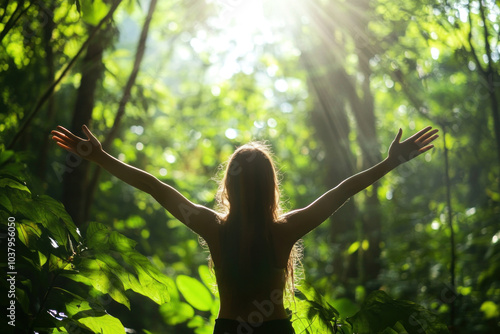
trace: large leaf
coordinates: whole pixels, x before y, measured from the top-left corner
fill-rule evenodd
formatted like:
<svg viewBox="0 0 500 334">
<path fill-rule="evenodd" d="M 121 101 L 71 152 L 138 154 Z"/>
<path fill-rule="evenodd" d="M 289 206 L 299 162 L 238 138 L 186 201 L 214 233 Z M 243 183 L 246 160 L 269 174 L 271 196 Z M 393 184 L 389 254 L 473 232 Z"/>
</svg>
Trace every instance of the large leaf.
<svg viewBox="0 0 500 334">
<path fill-rule="evenodd" d="M 73 265 L 69 262 L 68 261 L 57 256 L 51 253 L 48 260 L 49 264 L 49 271 L 57 271 L 66 269 L 68 270 L 72 269 Z M 39 258 L 39 260 L 43 260 L 42 259 Z M 45 262 L 47 260 L 45 259 L 44 259 Z"/>
<path fill-rule="evenodd" d="M 170 291 L 174 290 L 175 286 L 172 280 L 163 274 L 151 263 L 149 259 L 135 250 L 134 249 L 136 242 L 115 231 L 113 231 L 105 225 L 93 222 L 89 226 L 87 230 L 87 244 L 90 250 L 88 253 L 89 258 L 85 260 L 82 265 L 85 267 L 80 269 L 80 275 L 68 273 L 67 275 L 86 284 L 91 284 L 98 290 L 104 293 L 114 292 L 113 298 L 119 302 L 129 306 L 123 291 L 130 289 L 149 298 L 158 304 L 164 304 L 170 300 Z M 93 268 L 89 273 L 97 276 L 98 280 L 93 282 L 80 276 L 87 274 L 89 263 L 96 260 L 97 267 L 93 263 Z M 111 281 L 120 283 L 112 290 L 106 288 Z"/>
<path fill-rule="evenodd" d="M 218 291 L 216 285 L 216 280 L 215 276 L 206 265 L 199 265 L 198 270 L 199 274 L 202 281 L 212 293 L 216 296 L 218 296 Z"/>
<path fill-rule="evenodd" d="M 138 275 L 139 283 L 137 286 L 132 287 L 134 291 L 148 297 L 158 304 L 162 304 L 170 300 L 170 293 L 175 287 L 172 279 L 159 272 L 157 268 L 152 265 L 149 259 L 135 251 L 124 254 L 124 260 L 134 268 Z"/>
<path fill-rule="evenodd" d="M 427 310 L 423 307 L 410 301 L 398 300 L 391 299 L 384 291 L 373 291 L 367 298 L 360 311 L 348 320 L 353 324 L 353 332 L 361 334 L 368 334 L 379 333 L 394 326 L 399 322 L 409 334 L 435 334 L 448 333 L 448 329 L 444 324 L 440 322 L 436 315 Z"/>
<path fill-rule="evenodd" d="M 8 160 L 14 155 L 14 151 L 10 150 L 5 150 L 7 151 L 2 150 L 1 152 L 0 150 L 0 166 L 6 162 Z"/>
<path fill-rule="evenodd" d="M 176 279 L 176 283 L 179 290 L 182 294 L 188 303 L 198 310 L 205 311 L 209 311 L 212 305 L 213 301 L 212 295 L 204 285 L 194 278 L 184 275 L 179 275 Z"/>
<path fill-rule="evenodd" d="M 82 316 L 77 321 L 84 325 L 95 333 L 110 334 L 125 333 L 125 329 L 120 320 L 108 314 L 105 314 L 101 316 L 97 316 L 92 312 L 82 312 L 81 314 L 77 314 L 75 317 Z"/>
<path fill-rule="evenodd" d="M 191 305 L 184 302 L 177 301 L 163 304 L 159 307 L 159 311 L 166 324 L 171 325 L 176 325 L 184 322 L 190 319 L 194 316 L 194 310 Z"/>
<path fill-rule="evenodd" d="M 48 211 L 49 211 L 56 217 L 62 221 L 63 225 L 66 229 L 76 241 L 80 241 L 80 236 L 78 230 L 71 217 L 67 212 L 62 203 L 59 202 L 50 197 L 45 195 L 41 195 L 36 197 L 35 201 L 40 207 L 44 207 Z M 64 244 L 66 244 L 67 236 L 64 241 Z"/>
<path fill-rule="evenodd" d="M 129 251 L 134 249 L 136 242 L 115 231 L 113 231 L 105 225 L 96 222 L 92 222 L 89 226 L 87 230 L 87 244 L 89 248 L 96 250 L 112 249 L 121 252 Z"/>
<path fill-rule="evenodd" d="M 23 221 L 16 224 L 18 235 L 19 240 L 29 248 L 34 248 L 36 244 L 38 239 L 43 234 L 38 224 L 30 221 Z"/>
<path fill-rule="evenodd" d="M 300 292 L 297 296 L 303 299 L 301 295 L 302 293 L 305 299 L 310 305 L 309 314 L 312 317 L 318 315 L 320 320 L 326 325 L 330 327 L 330 321 L 335 318 L 339 317 L 339 312 L 331 305 L 326 301 L 324 299 L 322 295 L 318 293 L 315 289 L 309 286 L 304 286 L 300 288 Z"/>
<path fill-rule="evenodd" d="M 9 187 L 14 189 L 18 189 L 26 192 L 31 193 L 27 186 L 17 181 L 7 178 L 3 178 L 1 179 L 0 180 L 0 188 Z"/>
<path fill-rule="evenodd" d="M 12 212 L 13 208 L 12 204 L 7 195 L 3 193 L 0 193 L 0 205 L 1 205 L 5 208 L 10 212 Z"/>
<path fill-rule="evenodd" d="M 31 199 L 23 196 L 18 192 L 13 192 L 11 199 L 16 212 L 32 221 L 40 224 L 48 230 L 49 236 L 55 240 L 58 245 L 54 244 L 54 248 L 63 245 L 68 252 L 71 248 L 67 246 L 70 241 L 69 235 L 78 242 L 81 239 L 77 228 L 61 203 L 46 195 L 36 196 Z"/>
<path fill-rule="evenodd" d="M 75 272 L 71 271 L 64 272 L 63 275 L 75 281 L 80 282 L 93 287 L 100 292 L 104 294 L 108 294 L 116 301 L 126 306 L 130 309 L 130 303 L 125 294 L 125 288 L 121 279 L 115 273 L 111 267 L 99 259 L 84 258 L 77 264 Z"/>
<path fill-rule="evenodd" d="M 103 309 L 97 308 L 99 309 L 92 308 L 88 300 L 75 296 L 76 298 L 66 304 L 66 310 L 71 320 L 76 321 L 83 328 L 89 329 L 95 333 L 107 333 L 111 334 L 118 333 L 125 333 L 125 329 L 118 319 L 110 315 Z M 95 308 L 95 304 L 93 304 Z"/>
</svg>

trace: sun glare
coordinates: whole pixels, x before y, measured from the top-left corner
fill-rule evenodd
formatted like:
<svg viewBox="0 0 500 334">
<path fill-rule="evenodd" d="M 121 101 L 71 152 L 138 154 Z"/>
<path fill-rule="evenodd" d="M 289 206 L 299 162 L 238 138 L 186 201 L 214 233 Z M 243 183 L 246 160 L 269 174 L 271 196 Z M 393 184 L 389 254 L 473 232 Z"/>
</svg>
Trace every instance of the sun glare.
<svg viewBox="0 0 500 334">
<path fill-rule="evenodd" d="M 207 32 L 198 32 L 197 36 L 190 40 L 190 44 L 196 52 L 208 52 L 210 55 L 210 61 L 212 65 L 209 76 L 214 83 L 228 79 L 238 72 L 243 72 L 250 75 L 254 70 L 256 47 L 265 43 L 269 43 L 272 35 L 270 31 L 270 26 L 263 13 L 263 5 L 262 0 L 211 0 L 219 9 L 219 14 L 212 20 L 208 23 L 220 33 L 215 34 L 207 34 Z M 214 95 L 218 94 L 217 90 Z"/>
<path fill-rule="evenodd" d="M 222 28 L 226 28 L 231 29 L 233 33 L 243 38 L 248 37 L 252 37 L 256 32 L 266 28 L 267 24 L 263 11 L 263 5 L 262 0 L 214 0 L 220 5 L 221 9 L 218 20 Z"/>
</svg>

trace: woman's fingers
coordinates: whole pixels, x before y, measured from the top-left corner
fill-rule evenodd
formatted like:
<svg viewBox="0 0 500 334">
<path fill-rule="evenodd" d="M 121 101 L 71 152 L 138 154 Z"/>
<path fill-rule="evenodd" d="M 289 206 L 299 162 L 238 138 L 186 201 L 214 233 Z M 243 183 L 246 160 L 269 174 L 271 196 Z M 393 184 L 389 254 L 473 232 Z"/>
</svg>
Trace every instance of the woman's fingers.
<svg viewBox="0 0 500 334">
<path fill-rule="evenodd" d="M 52 138 L 56 143 L 58 145 L 68 150 L 73 151 L 76 145 L 75 145 L 72 143 L 67 141 L 67 140 L 59 138 L 60 137 L 53 136 Z"/>
<path fill-rule="evenodd" d="M 60 133 L 56 131 L 52 131 L 51 133 L 52 135 L 52 139 L 58 141 L 72 142 L 72 140 L 64 135 L 65 134 Z"/>
<path fill-rule="evenodd" d="M 75 143 L 77 142 L 61 132 L 53 130 L 52 132 L 51 132 L 53 136 L 59 138 L 61 140 L 65 140 L 69 142 L 73 142 Z"/>
<path fill-rule="evenodd" d="M 73 134 L 72 132 L 61 126 L 57 126 L 57 129 L 62 133 L 68 137 L 76 141 L 80 140 L 81 141 L 85 140 Z"/>
<path fill-rule="evenodd" d="M 53 134 L 52 139 L 58 142 L 64 143 L 65 145 L 70 146 L 75 146 L 78 144 L 75 141 L 67 137 L 60 133 L 55 132 L 51 133 Z"/>
<path fill-rule="evenodd" d="M 399 143 L 401 139 L 402 135 L 402 128 L 399 128 L 399 130 L 396 136 L 395 141 L 397 143 Z"/>
<path fill-rule="evenodd" d="M 433 146 L 435 145 L 429 145 L 427 146 L 426 146 L 420 149 L 419 152 L 422 153 L 423 153 L 435 147 Z"/>
<path fill-rule="evenodd" d="M 56 144 L 61 147 L 71 152 L 75 153 L 75 150 L 73 148 L 66 145 L 58 141 L 56 141 Z"/>
<path fill-rule="evenodd" d="M 433 130 L 423 134 L 414 141 L 417 143 L 423 143 L 425 140 L 434 135 L 440 130 L 437 129 L 435 129 Z"/>
<path fill-rule="evenodd" d="M 93 135 L 87 127 L 86 125 L 82 125 L 82 129 L 83 131 L 89 139 L 92 137 L 93 137 Z"/>
<path fill-rule="evenodd" d="M 426 127 L 415 134 L 408 139 L 412 139 L 417 138 L 417 140 L 423 135 L 427 132 L 433 128 L 430 126 L 428 126 Z"/>
<path fill-rule="evenodd" d="M 426 139 L 420 143 L 420 144 L 424 146 L 427 145 L 439 137 L 440 136 L 436 134 Z"/>
<path fill-rule="evenodd" d="M 85 124 L 81 126 L 83 127 L 82 128 L 87 137 L 92 143 L 96 145 L 100 143 L 99 142 L 98 140 L 88 128 Z"/>
<path fill-rule="evenodd" d="M 87 138 L 83 139 L 73 134 L 72 132 L 61 126 L 57 126 L 56 130 L 51 130 L 52 138 L 58 146 L 66 150 L 83 158 L 90 160 L 94 159 L 102 149 L 100 143 L 95 136 L 91 133 L 89 129 L 84 125 L 82 129 L 84 133 Z"/>
</svg>

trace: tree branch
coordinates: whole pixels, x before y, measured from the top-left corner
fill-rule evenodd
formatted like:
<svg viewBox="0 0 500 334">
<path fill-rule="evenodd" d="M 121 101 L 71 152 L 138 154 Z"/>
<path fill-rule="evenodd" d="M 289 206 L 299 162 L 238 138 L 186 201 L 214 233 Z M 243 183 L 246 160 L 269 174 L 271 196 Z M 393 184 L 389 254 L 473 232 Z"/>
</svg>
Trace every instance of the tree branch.
<svg viewBox="0 0 500 334">
<path fill-rule="evenodd" d="M 469 14 L 468 12 L 469 29 L 468 38 L 469 46 L 471 50 L 471 53 L 475 61 L 477 66 L 481 73 L 481 74 L 485 75 L 486 73 L 485 69 L 482 66 L 477 55 L 474 47 L 472 41 L 472 26 L 473 26 L 471 13 L 470 2 L 469 0 L 468 4 L 468 8 Z"/>
<path fill-rule="evenodd" d="M 446 125 L 442 124 L 443 136 L 444 155 L 445 167 L 445 175 L 446 193 L 447 211 L 448 225 L 450 229 L 450 276 L 450 283 L 454 293 L 455 290 L 455 268 L 456 260 L 455 239 L 453 223 L 453 214 L 451 200 L 451 185 L 449 173 L 449 165 L 448 150 L 446 140 Z M 455 332 L 454 326 L 455 316 L 455 298 L 451 301 L 450 310 L 450 324 L 452 329 L 451 333 Z"/>
<path fill-rule="evenodd" d="M 138 44 L 133 69 L 124 88 L 122 97 L 119 103 L 119 107 L 112 127 L 102 144 L 103 150 L 108 150 L 112 142 L 116 136 L 125 112 L 125 108 L 130 98 L 132 88 L 135 83 L 145 51 L 146 43 L 150 24 L 157 4 L 157 0 L 151 0 L 147 16 L 143 26 Z M 101 171 L 102 169 L 97 166 L 94 170 L 91 180 L 87 189 L 87 194 L 85 202 L 85 221 L 87 218 Z"/>
<path fill-rule="evenodd" d="M 24 1 L 22 1 L 22 2 L 18 4 L 14 12 L 6 23 L 4 27 L 4 28 L 0 34 L 0 43 L 2 43 L 3 39 L 8 33 L 16 24 L 18 21 L 27 11 L 32 5 L 34 3 L 29 3 L 29 5 L 25 8 L 16 16 L 16 14 L 20 8 L 24 5 Z"/>
<path fill-rule="evenodd" d="M 11 142 L 6 149 L 12 149 L 17 141 L 21 136 L 33 119 L 36 114 L 40 111 L 42 107 L 52 94 L 57 86 L 68 73 L 77 60 L 100 29 L 107 21 L 111 19 L 114 13 L 118 7 L 122 0 L 116 0 L 113 4 L 109 12 L 99 23 L 93 30 L 87 39 L 82 45 L 77 53 L 66 66 L 65 68 L 56 80 L 53 82 L 39 99 L 34 109 L 30 112 L 29 116 L 25 117 L 25 120 L 21 128 L 16 134 Z"/>
<path fill-rule="evenodd" d="M 496 70 L 492 67 L 494 62 L 491 55 L 492 53 L 489 38 L 489 33 L 487 25 L 487 21 L 482 1 L 479 1 L 479 6 L 482 22 L 483 20 L 483 35 L 485 46 L 485 51 L 488 59 L 487 70 L 484 75 L 486 80 L 490 97 L 491 108 L 494 124 L 494 133 L 496 141 L 497 151 L 497 157 L 500 162 L 500 125 L 499 104 L 495 90 L 494 84 L 495 80 Z"/>
</svg>

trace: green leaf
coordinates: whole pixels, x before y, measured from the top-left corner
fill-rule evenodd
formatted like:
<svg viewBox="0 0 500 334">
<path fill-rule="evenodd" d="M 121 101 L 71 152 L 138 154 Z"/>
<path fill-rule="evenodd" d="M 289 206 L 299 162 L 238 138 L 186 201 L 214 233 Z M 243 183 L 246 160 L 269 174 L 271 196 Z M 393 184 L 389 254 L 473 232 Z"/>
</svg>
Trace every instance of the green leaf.
<svg viewBox="0 0 500 334">
<path fill-rule="evenodd" d="M 62 221 L 62 227 L 66 229 L 76 241 L 80 241 L 80 236 L 78 232 L 77 228 L 73 221 L 71 217 L 67 212 L 62 203 L 61 203 L 46 195 L 42 195 L 35 198 L 35 202 L 42 208 L 43 208 L 48 212 Z M 60 244 L 66 245 L 68 241 L 66 231 L 60 241 L 56 239 Z M 61 225 L 59 221 L 55 221 L 55 220 L 46 225 L 54 226 L 57 222 L 60 226 Z M 47 218 L 52 218 L 49 214 Z M 49 229 L 50 230 L 49 226 L 45 226 Z"/>
<path fill-rule="evenodd" d="M 205 322 L 205 321 L 201 316 L 197 315 L 195 315 L 195 316 L 191 318 L 187 324 L 187 327 L 190 328 L 199 328 L 204 326 Z M 196 331 L 195 332 L 196 334 Z"/>
<path fill-rule="evenodd" d="M 36 223 L 29 221 L 24 220 L 21 222 L 17 223 L 16 227 L 19 240 L 30 249 L 34 249 L 38 239 L 39 239 L 42 234 L 40 227 Z"/>
<path fill-rule="evenodd" d="M 133 250 L 137 243 L 133 240 L 128 238 L 121 234 L 115 231 L 112 231 L 110 235 L 109 241 L 111 248 L 112 248 L 117 251 L 122 252 Z"/>
<path fill-rule="evenodd" d="M 215 276 L 210 270 L 208 266 L 204 265 L 199 265 L 198 270 L 199 274 L 202 281 L 205 285 L 214 295 L 214 296 L 218 296 L 218 292 L 216 288 L 216 280 Z"/>
<path fill-rule="evenodd" d="M 486 192 L 489 197 L 494 201 L 496 202 L 500 202 L 500 193 L 493 191 L 490 189 L 486 189 Z"/>
<path fill-rule="evenodd" d="M 47 262 L 47 258 L 42 252 L 38 251 L 39 258 L 40 262 L 40 266 L 42 266 Z"/>
<path fill-rule="evenodd" d="M 87 244 L 89 248 L 97 250 L 112 249 L 121 252 L 130 251 L 136 246 L 136 242 L 117 232 L 112 230 L 108 226 L 95 222 L 91 222 L 87 230 Z"/>
<path fill-rule="evenodd" d="M 78 321 L 96 333 L 108 334 L 125 333 L 125 329 L 123 325 L 120 320 L 108 314 L 101 316 L 95 317 L 97 316 L 92 316 L 92 313 L 89 313 L 89 316 L 84 317 L 78 320 Z"/>
<path fill-rule="evenodd" d="M 21 306 L 22 310 L 27 314 L 29 314 L 29 307 L 30 303 L 29 298 L 30 295 L 25 290 L 18 287 L 16 287 L 16 290 L 15 297 L 17 301 Z"/>
<path fill-rule="evenodd" d="M 197 280 L 191 277 L 184 275 L 179 275 L 176 279 L 176 283 L 179 290 L 182 294 L 188 303 L 198 310 L 203 311 L 209 311 L 213 303 L 213 299 L 210 293 L 206 287 L 201 283 Z"/>
<path fill-rule="evenodd" d="M 484 314 L 486 319 L 497 318 L 500 314 L 500 310 L 498 306 L 492 301 L 486 301 L 484 302 L 483 302 L 480 308 L 480 309 Z"/>
<path fill-rule="evenodd" d="M 27 186 L 20 183 L 14 180 L 7 178 L 4 178 L 0 179 L 0 188 L 9 187 L 14 189 L 18 189 L 26 192 L 31 193 Z"/>
<path fill-rule="evenodd" d="M 165 303 L 159 306 L 159 311 L 165 323 L 169 325 L 176 325 L 184 322 L 190 319 L 194 316 L 194 309 L 188 304 L 184 302 L 180 302 Z"/>
<path fill-rule="evenodd" d="M 81 7 L 80 0 L 75 0 L 75 4 L 78 12 L 81 14 Z"/>
<path fill-rule="evenodd" d="M 72 264 L 65 260 L 61 259 L 61 258 L 54 255 L 55 254 L 50 254 L 49 260 L 49 270 L 50 272 L 59 270 L 70 269 L 72 266 Z"/>
<path fill-rule="evenodd" d="M 148 259 L 141 255 L 142 259 L 140 265 L 137 260 L 138 256 L 135 256 L 135 260 L 132 262 L 135 266 L 136 271 L 138 271 L 139 282 L 138 286 L 134 288 L 134 291 L 148 297 L 158 304 L 162 304 L 166 302 L 170 301 L 170 291 L 176 288 L 172 279 L 158 272 L 158 270 L 152 266 Z"/>
<path fill-rule="evenodd" d="M 113 269 L 100 259 L 95 259 L 85 258 L 76 266 L 77 272 L 70 272 L 66 271 L 62 275 L 67 277 L 77 282 L 80 282 L 93 287 L 100 292 L 104 294 L 108 294 L 116 301 L 126 306 L 130 309 L 130 303 L 125 294 L 125 289 L 122 280 L 114 273 Z"/>
<path fill-rule="evenodd" d="M 108 14 L 109 7 L 106 3 L 101 0 L 81 0 L 80 5 L 81 3 L 81 8 L 82 16 L 83 20 L 87 23 L 95 26 Z"/>
<path fill-rule="evenodd" d="M 81 240 L 76 227 L 61 203 L 45 195 L 41 196 L 37 196 L 32 199 L 26 198 L 21 198 L 17 197 L 14 205 L 18 212 L 29 220 L 41 224 L 48 232 L 50 237 L 56 241 L 58 245 L 63 245 L 67 252 L 72 250 L 68 249 L 69 237 L 70 234 L 77 241 Z"/>
<path fill-rule="evenodd" d="M 305 285 L 299 288 L 300 293 L 304 295 L 306 300 L 309 304 L 312 309 L 311 312 L 313 311 L 321 315 L 322 319 L 328 321 L 334 318 L 339 316 L 339 313 L 337 309 L 324 300 L 323 296 L 316 291 L 313 287 Z M 300 298 L 300 294 L 297 296 Z"/>
<path fill-rule="evenodd" d="M 421 306 L 412 302 L 400 300 L 394 300 L 388 296 L 385 292 L 379 290 L 371 293 L 367 298 L 360 311 L 348 320 L 353 324 L 353 331 L 360 334 L 369 333 L 379 333 L 389 328 L 393 328 L 399 322 L 409 334 L 435 334 L 448 333 L 447 327 L 432 313 Z"/>
<path fill-rule="evenodd" d="M 359 241 L 355 241 L 357 242 L 352 243 L 348 249 L 347 252 L 348 254 L 352 254 L 358 250 L 360 245 Z"/>
<path fill-rule="evenodd" d="M 103 269 L 123 284 L 123 289 L 130 289 L 149 298 L 158 304 L 162 304 L 170 301 L 170 292 L 175 290 L 175 285 L 173 281 L 162 273 L 151 263 L 149 259 L 133 249 L 136 244 L 136 242 L 115 231 L 113 231 L 105 225 L 93 222 L 89 226 L 87 230 L 87 243 L 96 258 L 102 262 Z M 120 262 L 123 260 L 128 266 L 127 271 Z"/>
<path fill-rule="evenodd" d="M 8 159 L 14 155 L 14 151 L 10 150 L 2 151 L 4 150 L 0 151 L 0 166 L 4 164 Z"/>
<path fill-rule="evenodd" d="M 4 194 L 2 192 L 0 195 L 0 205 L 1 205 L 6 208 L 9 212 L 11 212 L 13 211 L 13 207 L 11 202 L 7 196 L 7 195 Z"/>
<path fill-rule="evenodd" d="M 343 317 L 348 317 L 352 316 L 357 312 L 359 311 L 359 306 L 354 303 L 354 302 L 347 298 L 340 298 L 333 300 L 332 305 Z"/>
<path fill-rule="evenodd" d="M 125 9 L 128 14 L 132 14 L 136 6 L 136 1 L 134 0 L 129 0 L 126 2 Z"/>
</svg>

